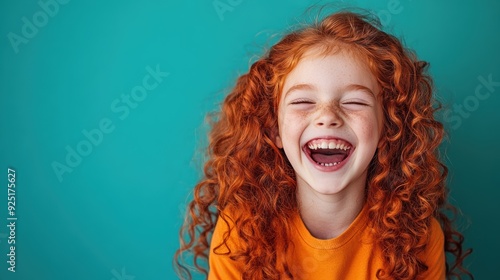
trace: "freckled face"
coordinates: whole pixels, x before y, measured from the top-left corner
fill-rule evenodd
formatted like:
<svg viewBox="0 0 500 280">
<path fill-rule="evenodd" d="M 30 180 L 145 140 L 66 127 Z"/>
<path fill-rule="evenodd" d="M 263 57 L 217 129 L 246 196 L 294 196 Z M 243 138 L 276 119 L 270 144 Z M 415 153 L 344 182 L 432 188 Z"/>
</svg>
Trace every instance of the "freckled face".
<svg viewBox="0 0 500 280">
<path fill-rule="evenodd" d="M 381 135 L 383 120 L 382 108 L 377 98 L 379 88 L 376 79 L 363 62 L 343 50 L 331 55 L 321 56 L 309 50 L 286 78 L 279 103 L 278 116 L 279 134 L 276 138 L 276 145 L 284 150 L 287 157 L 295 171 L 297 179 L 297 188 L 323 194 L 334 194 L 356 190 L 363 190 L 365 186 L 368 166 L 376 151 Z"/>
</svg>

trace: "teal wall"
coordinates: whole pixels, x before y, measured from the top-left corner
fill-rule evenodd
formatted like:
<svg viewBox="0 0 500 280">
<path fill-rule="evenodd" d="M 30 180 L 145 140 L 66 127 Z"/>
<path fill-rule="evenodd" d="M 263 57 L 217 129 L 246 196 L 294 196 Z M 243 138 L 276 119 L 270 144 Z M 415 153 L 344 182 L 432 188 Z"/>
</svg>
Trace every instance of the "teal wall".
<svg viewBox="0 0 500 280">
<path fill-rule="evenodd" d="M 0 175 L 3 179 L 0 190 L 0 279 L 137 279 L 175 279 L 171 263 L 186 198 L 200 175 L 200 145 L 205 140 L 204 115 L 214 109 L 236 77 L 248 69 L 248 62 L 270 35 L 281 31 L 294 22 L 313 1 L 219 0 L 230 9 L 218 14 L 211 1 L 100 1 L 56 0 L 25 1 L 2 1 L 0 12 L 1 57 L 0 72 Z M 439 98 L 448 109 L 443 118 L 449 130 L 449 140 L 444 146 L 450 171 L 451 198 L 465 215 L 460 224 L 465 233 L 467 246 L 474 246 L 475 253 L 467 262 L 478 279 L 489 279 L 498 274 L 497 258 L 500 248 L 498 221 L 500 188 L 496 175 L 500 160 L 498 141 L 500 134 L 500 54 L 500 1 L 430 1 L 392 0 L 352 2 L 352 3 L 373 10 L 380 15 L 388 30 L 399 36 L 425 60 L 430 62 Z M 8 272 L 7 179 L 8 168 L 15 168 L 16 178 L 16 273 Z"/>
</svg>

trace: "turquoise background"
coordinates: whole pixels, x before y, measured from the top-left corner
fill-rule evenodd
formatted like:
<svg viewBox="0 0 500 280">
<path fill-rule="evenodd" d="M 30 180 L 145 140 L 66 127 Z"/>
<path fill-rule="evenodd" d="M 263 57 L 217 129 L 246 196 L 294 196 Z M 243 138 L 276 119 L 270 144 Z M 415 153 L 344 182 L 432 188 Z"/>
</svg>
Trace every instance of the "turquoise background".
<svg viewBox="0 0 500 280">
<path fill-rule="evenodd" d="M 66 1 L 44 19 L 42 6 L 36 1 L 2 1 L 0 8 L 1 61 L 0 76 L 0 175 L 3 179 L 0 194 L 0 279 L 101 279 L 110 280 L 176 279 L 170 262 L 178 244 L 178 233 L 188 195 L 199 177 L 202 158 L 200 154 L 206 134 L 203 121 L 206 113 L 215 109 L 238 75 L 247 71 L 251 57 L 262 53 L 261 47 L 271 35 L 282 31 L 295 22 L 314 1 L 220 0 L 231 8 L 219 16 L 211 1 Z M 467 262 L 477 279 L 491 279 L 498 274 L 497 256 L 500 251 L 499 224 L 496 216 L 500 213 L 498 173 L 499 161 L 500 86 L 480 89 L 481 99 L 475 96 L 475 89 L 482 84 L 479 77 L 500 82 L 500 1 L 461 1 L 401 0 L 399 6 L 388 1 L 357 1 L 350 4 L 370 9 L 382 16 L 387 30 L 403 38 L 407 45 L 416 50 L 420 58 L 430 62 L 438 96 L 449 111 L 444 118 L 449 131 L 449 140 L 443 146 L 450 171 L 451 200 L 464 212 L 460 225 L 466 237 L 466 244 L 476 251 Z M 8 167 L 16 169 L 16 273 L 7 272 L 7 171 Z M 120 96 L 136 93 L 148 73 L 147 66 L 170 74 L 130 106 Z M 54 161 L 66 165 L 68 149 L 78 149 L 87 154 L 59 179 L 53 168 Z M 10 41 L 11 33 L 23 36 L 23 17 L 33 23 L 33 16 L 41 27 L 16 47 Z M 98 129 L 102 120 L 112 127 L 90 146 L 85 146 L 86 136 L 81 132 Z"/>
</svg>

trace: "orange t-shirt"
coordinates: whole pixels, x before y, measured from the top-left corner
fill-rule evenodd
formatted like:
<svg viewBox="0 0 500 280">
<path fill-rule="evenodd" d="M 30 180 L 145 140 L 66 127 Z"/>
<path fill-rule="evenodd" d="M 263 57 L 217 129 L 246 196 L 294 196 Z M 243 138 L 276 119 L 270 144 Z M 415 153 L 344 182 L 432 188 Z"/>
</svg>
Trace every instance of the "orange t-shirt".
<svg viewBox="0 0 500 280">
<path fill-rule="evenodd" d="M 298 214 L 294 219 L 291 240 L 294 245 L 293 253 L 287 259 L 295 279 L 312 279 L 316 280 L 329 279 L 376 279 L 376 272 L 383 267 L 382 250 L 371 241 L 371 229 L 368 225 L 367 210 L 365 206 L 360 213 L 346 231 L 336 238 L 324 240 L 312 236 Z M 223 234 L 227 231 L 226 223 L 219 219 L 213 234 L 209 258 L 209 280 L 219 279 L 224 280 L 241 279 L 243 264 L 232 260 L 226 255 L 218 255 L 213 252 L 213 248 L 221 243 Z M 445 279 L 445 265 L 444 236 L 438 220 L 432 219 L 431 234 L 424 257 L 426 263 L 429 268 L 425 275 L 421 275 L 420 279 L 433 280 Z M 232 234 L 228 243 L 230 247 L 238 243 Z"/>
</svg>

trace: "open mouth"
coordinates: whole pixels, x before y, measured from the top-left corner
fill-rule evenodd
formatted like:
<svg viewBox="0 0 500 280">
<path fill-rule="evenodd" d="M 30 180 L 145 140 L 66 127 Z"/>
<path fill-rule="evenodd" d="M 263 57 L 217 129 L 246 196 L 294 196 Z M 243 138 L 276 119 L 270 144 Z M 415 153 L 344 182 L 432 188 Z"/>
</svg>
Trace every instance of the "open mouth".
<svg viewBox="0 0 500 280">
<path fill-rule="evenodd" d="M 335 166 L 340 164 L 347 159 L 351 152 L 353 146 L 349 142 L 339 139 L 315 139 L 310 141 L 305 145 L 304 149 L 311 160 L 317 164 L 321 166 L 330 167 Z"/>
</svg>

